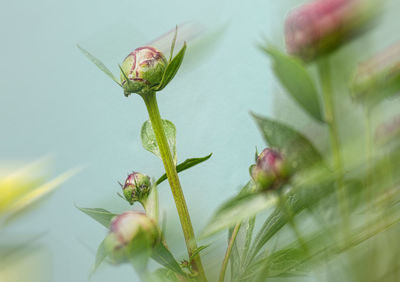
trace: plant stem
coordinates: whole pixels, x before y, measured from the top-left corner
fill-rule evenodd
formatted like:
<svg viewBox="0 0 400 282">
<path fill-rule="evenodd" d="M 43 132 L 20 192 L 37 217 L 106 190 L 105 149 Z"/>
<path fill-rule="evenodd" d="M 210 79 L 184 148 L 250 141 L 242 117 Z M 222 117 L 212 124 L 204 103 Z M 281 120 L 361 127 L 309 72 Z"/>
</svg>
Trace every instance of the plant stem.
<svg viewBox="0 0 400 282">
<path fill-rule="evenodd" d="M 186 203 L 176 169 L 166 137 L 162 123 L 162 120 L 159 111 L 155 92 L 149 92 L 142 95 L 142 97 L 146 105 L 151 123 L 155 134 L 156 139 L 171 189 L 175 202 L 184 235 L 189 257 L 189 259 L 197 248 L 197 244 L 195 238 L 193 229 Z M 201 281 L 207 281 L 201 261 L 200 255 L 196 255 L 192 260 L 192 269 L 197 272 Z"/>
<path fill-rule="evenodd" d="M 240 229 L 241 224 L 240 222 L 235 225 L 235 226 L 230 239 L 228 245 L 223 262 L 220 273 L 218 282 L 223 282 L 225 277 L 226 270 L 229 260 L 232 249 L 238 233 Z"/>
<path fill-rule="evenodd" d="M 337 182 L 337 196 L 339 204 L 339 208 L 343 221 L 344 234 L 345 238 L 347 237 L 349 224 L 348 219 L 346 194 L 344 189 L 343 180 L 344 176 L 343 167 L 343 163 L 341 153 L 339 138 L 339 134 L 337 124 L 333 95 L 331 80 L 331 71 L 330 67 L 329 58 L 321 58 L 317 64 L 319 77 L 320 79 L 323 96 L 324 107 L 325 111 L 325 120 L 328 125 L 334 162 L 335 169 L 338 175 Z"/>
</svg>

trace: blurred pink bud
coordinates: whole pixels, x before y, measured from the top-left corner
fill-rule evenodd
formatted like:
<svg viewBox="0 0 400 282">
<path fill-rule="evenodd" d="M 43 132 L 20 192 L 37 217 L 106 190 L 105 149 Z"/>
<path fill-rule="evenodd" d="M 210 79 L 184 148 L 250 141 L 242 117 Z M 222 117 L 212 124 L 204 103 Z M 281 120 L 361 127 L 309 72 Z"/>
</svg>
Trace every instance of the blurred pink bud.
<svg viewBox="0 0 400 282">
<path fill-rule="evenodd" d="M 288 16 L 285 22 L 285 35 L 286 47 L 289 54 L 297 56 L 301 58 L 305 61 L 310 61 L 321 55 L 328 53 L 336 49 L 342 44 L 361 32 L 377 13 L 379 8 L 376 0 L 316 0 L 301 6 L 291 12 Z"/>
<path fill-rule="evenodd" d="M 359 65 L 354 75 L 351 87 L 352 87 L 352 92 L 353 98 L 361 102 L 368 102 L 369 104 L 373 104 L 381 100 L 394 94 L 400 94 L 400 42 L 397 43 L 365 62 Z"/>
<path fill-rule="evenodd" d="M 251 173 L 254 180 L 259 186 L 262 189 L 275 189 L 280 187 L 283 181 L 287 180 L 289 173 L 289 167 L 287 161 L 281 153 L 276 150 L 269 148 L 265 148 L 260 154 L 257 159 L 256 164 L 252 169 Z"/>
</svg>

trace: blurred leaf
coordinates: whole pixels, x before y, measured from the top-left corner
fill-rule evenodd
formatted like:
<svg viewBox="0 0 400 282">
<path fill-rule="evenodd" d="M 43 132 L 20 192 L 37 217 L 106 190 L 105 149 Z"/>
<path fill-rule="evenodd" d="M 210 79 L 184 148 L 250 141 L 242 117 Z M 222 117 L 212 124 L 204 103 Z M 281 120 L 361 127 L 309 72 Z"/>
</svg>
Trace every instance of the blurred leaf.
<svg viewBox="0 0 400 282">
<path fill-rule="evenodd" d="M 172 62 L 171 61 L 173 57 L 174 50 L 177 38 L 178 26 L 179 25 L 176 25 L 175 30 L 174 36 L 171 44 L 170 52 L 170 56 L 168 62 Z"/>
<path fill-rule="evenodd" d="M 229 228 L 233 226 L 237 223 L 249 218 L 264 210 L 274 206 L 277 200 L 276 197 L 271 194 L 262 194 L 264 193 L 254 194 L 244 193 L 240 194 L 227 202 L 220 207 L 212 219 L 206 226 L 202 233 L 201 237 L 208 237 L 218 232 Z"/>
<path fill-rule="evenodd" d="M 321 108 L 318 93 L 311 77 L 304 66 L 299 59 L 288 55 L 271 46 L 266 47 L 261 47 L 262 51 L 268 54 L 274 60 L 273 68 L 276 75 L 282 84 L 294 100 L 310 115 L 316 120 L 320 122 L 324 122 Z"/>
<path fill-rule="evenodd" d="M 265 140 L 269 146 L 276 148 L 282 151 L 291 163 L 292 167 L 297 170 L 308 168 L 314 165 L 322 163 L 323 159 L 321 155 L 310 141 L 303 135 L 292 128 L 280 122 L 267 118 L 252 114 Z"/>
<path fill-rule="evenodd" d="M 36 204 L 37 204 L 56 189 L 64 182 L 75 174 L 76 174 L 77 170 L 75 168 L 74 170 L 70 170 L 47 182 L 39 184 L 36 180 L 28 181 L 27 183 L 25 179 L 16 180 L 12 186 L 7 185 L 7 180 L 2 181 L 0 184 L 0 190 L 3 195 L 8 192 L 6 190 L 10 189 L 16 191 L 11 198 L 8 198 L 9 202 L 4 204 L 0 209 L 4 208 L 5 215 L 5 219 L 8 223 L 20 216 L 25 212 L 26 212 Z M 26 188 L 21 189 L 20 185 Z"/>
<path fill-rule="evenodd" d="M 178 53 L 168 64 L 164 73 L 161 81 L 159 85 L 153 90 L 157 91 L 160 91 L 167 86 L 168 83 L 173 79 L 177 72 L 180 67 L 183 60 L 186 49 L 186 43 L 184 43 L 184 45 L 180 51 Z"/>
<path fill-rule="evenodd" d="M 107 256 L 107 255 L 105 247 L 105 239 L 104 239 L 99 246 L 97 250 L 96 255 L 95 262 L 89 276 L 89 278 L 93 275 L 104 260 Z"/>
<path fill-rule="evenodd" d="M 148 282 L 178 282 L 180 281 L 176 275 L 175 273 L 168 269 L 163 268 L 159 268 L 161 269 L 158 269 L 154 272 L 149 275 L 146 280 Z"/>
<path fill-rule="evenodd" d="M 108 76 L 115 82 L 120 86 L 122 86 L 119 81 L 105 65 L 103 62 L 102 62 L 79 45 L 77 45 L 77 46 L 82 53 L 93 63 L 103 72 Z"/>
<path fill-rule="evenodd" d="M 110 225 L 112 218 L 116 216 L 117 214 L 112 213 L 104 209 L 100 208 L 84 208 L 76 207 L 80 210 L 91 217 L 98 222 L 108 229 L 110 226 Z"/>
<path fill-rule="evenodd" d="M 141 134 L 142 146 L 148 151 L 154 154 L 162 160 L 160 153 L 159 148 L 157 144 L 156 138 L 150 121 L 148 119 L 142 126 L 141 130 Z M 176 129 L 174 125 L 171 121 L 166 120 L 162 120 L 163 126 L 170 150 L 174 160 L 175 165 L 177 158 L 176 153 Z"/>
<path fill-rule="evenodd" d="M 202 158 L 193 158 L 187 159 L 182 163 L 178 164 L 176 167 L 176 169 L 178 173 L 185 170 L 190 168 L 209 159 L 212 155 L 212 153 Z M 156 184 L 158 185 L 167 179 L 167 175 L 165 174 L 164 174 L 157 180 Z"/>
<path fill-rule="evenodd" d="M 162 242 L 158 242 L 160 243 L 157 243 L 153 250 L 152 257 L 153 259 L 162 265 L 173 271 L 182 275 L 184 275 L 184 274 L 179 264 L 173 256 L 172 254 L 165 246 Z"/>
<path fill-rule="evenodd" d="M 130 261 L 132 265 L 141 278 L 147 271 L 147 267 L 149 259 L 152 253 L 152 243 L 150 239 L 145 230 L 141 230 L 143 231 L 138 233 L 135 238 L 128 246 L 129 248 L 128 253 L 130 257 Z"/>
</svg>

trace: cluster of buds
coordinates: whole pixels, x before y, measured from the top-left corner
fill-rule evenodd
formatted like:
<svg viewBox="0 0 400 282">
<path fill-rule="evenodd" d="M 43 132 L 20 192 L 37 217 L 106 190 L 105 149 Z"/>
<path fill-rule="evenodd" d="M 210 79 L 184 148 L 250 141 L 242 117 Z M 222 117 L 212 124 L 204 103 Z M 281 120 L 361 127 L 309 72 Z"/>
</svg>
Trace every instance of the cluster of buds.
<svg viewBox="0 0 400 282">
<path fill-rule="evenodd" d="M 168 63 L 164 55 L 160 51 L 153 47 L 145 46 L 136 49 L 127 56 L 124 60 L 121 67 L 121 73 L 120 77 L 122 86 L 124 90 L 125 96 L 129 96 L 132 93 L 140 93 L 148 91 L 153 87 L 158 85 L 161 81 Z"/>
<path fill-rule="evenodd" d="M 287 50 L 289 54 L 299 57 L 307 62 L 311 61 L 320 56 L 328 53 L 334 50 L 353 37 L 361 33 L 373 18 L 375 17 L 379 10 L 378 1 L 374 0 L 316 0 L 299 7 L 291 12 L 288 16 L 285 23 L 285 38 Z"/>
<path fill-rule="evenodd" d="M 110 228 L 110 231 L 104 242 L 104 246 L 107 254 L 113 263 L 122 263 L 127 261 L 133 256 L 134 246 L 135 240 L 145 240 L 138 243 L 146 242 L 153 247 L 160 238 L 160 232 L 155 222 L 144 214 L 145 213 L 134 211 L 127 211 L 113 218 Z"/>
<path fill-rule="evenodd" d="M 120 184 L 122 188 L 124 196 L 128 202 L 132 205 L 137 201 L 143 203 L 145 202 L 150 192 L 151 187 L 151 183 L 150 178 L 146 175 L 138 172 L 134 172 L 129 174 L 125 181 L 124 185 Z"/>
<path fill-rule="evenodd" d="M 270 148 L 266 148 L 261 152 L 257 158 L 256 165 L 252 167 L 251 172 L 252 177 L 255 182 L 260 190 L 276 190 L 280 188 L 288 179 L 290 175 L 290 168 L 288 162 L 281 153 L 276 150 Z"/>
<path fill-rule="evenodd" d="M 373 103 L 378 102 L 384 98 L 394 94 L 400 93 L 400 41 L 397 44 L 393 45 L 381 53 L 375 56 L 369 60 L 359 65 L 354 75 L 351 87 L 352 87 L 352 92 L 353 98 L 359 101 Z"/>
</svg>

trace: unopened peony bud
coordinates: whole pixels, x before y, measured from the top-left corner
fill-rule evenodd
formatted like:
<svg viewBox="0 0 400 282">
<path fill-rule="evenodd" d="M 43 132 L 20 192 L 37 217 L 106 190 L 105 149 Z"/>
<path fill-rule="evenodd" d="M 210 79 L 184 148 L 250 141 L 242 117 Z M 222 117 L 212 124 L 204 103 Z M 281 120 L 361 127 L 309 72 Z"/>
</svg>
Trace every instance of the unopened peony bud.
<svg viewBox="0 0 400 282">
<path fill-rule="evenodd" d="M 377 0 L 315 0 L 315 1 L 305 4 L 296 9 L 289 14 L 285 23 L 285 38 L 287 50 L 289 54 L 299 57 L 307 62 L 312 60 L 321 55 L 331 52 L 353 37 L 359 34 L 377 14 L 379 9 Z"/>
<path fill-rule="evenodd" d="M 145 238 L 150 245 L 154 245 L 161 235 L 158 228 L 154 221 L 141 212 L 131 211 L 127 211 L 113 218 L 110 228 L 110 232 L 105 240 L 105 249 L 110 259 L 115 263 L 121 263 L 126 261 L 131 257 L 132 245 L 135 239 L 138 240 Z"/>
<path fill-rule="evenodd" d="M 161 81 L 167 65 L 167 61 L 164 55 L 154 47 L 146 46 L 136 49 L 128 55 L 122 63 L 120 79 L 126 96 L 132 93 L 139 93 L 148 90 L 152 87 L 157 86 Z M 127 82 L 126 76 L 129 80 Z"/>
<path fill-rule="evenodd" d="M 262 190 L 271 189 L 277 189 L 288 179 L 289 175 L 289 167 L 287 162 L 280 152 L 269 148 L 265 148 L 258 157 L 256 164 L 252 169 L 252 177 L 257 184 Z"/>
<path fill-rule="evenodd" d="M 399 42 L 364 63 L 360 64 L 355 73 L 352 83 L 352 94 L 354 99 L 363 102 L 375 103 L 394 94 L 400 94 L 400 42 Z"/>
<path fill-rule="evenodd" d="M 148 176 L 141 173 L 136 172 L 132 172 L 134 173 L 129 174 L 122 188 L 123 189 L 123 193 L 126 199 L 131 205 L 135 203 L 136 201 L 143 202 L 146 200 L 149 194 L 151 188 L 151 184 L 150 179 Z"/>
</svg>

